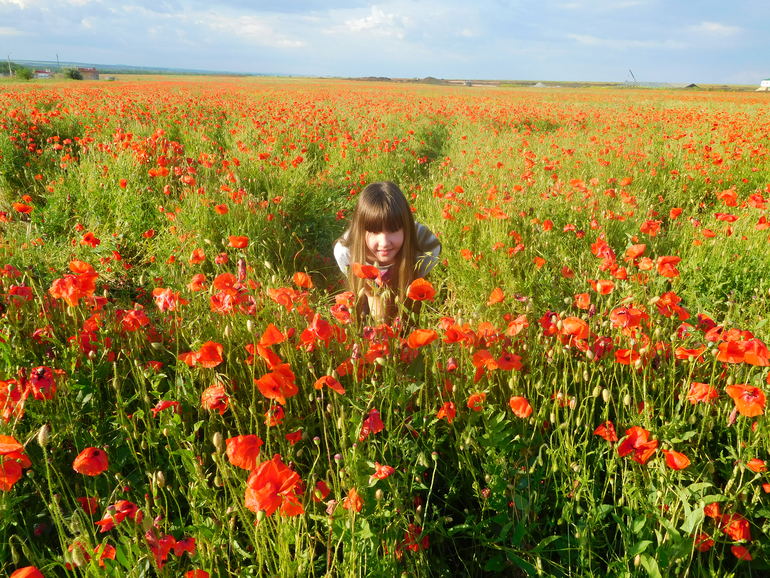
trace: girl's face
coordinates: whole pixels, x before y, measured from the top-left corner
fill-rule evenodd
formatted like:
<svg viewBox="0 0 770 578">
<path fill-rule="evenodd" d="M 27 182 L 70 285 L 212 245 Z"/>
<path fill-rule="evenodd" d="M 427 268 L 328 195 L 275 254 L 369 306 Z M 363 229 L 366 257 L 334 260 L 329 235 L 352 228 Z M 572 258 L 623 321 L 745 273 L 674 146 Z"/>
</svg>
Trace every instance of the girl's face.
<svg viewBox="0 0 770 578">
<path fill-rule="evenodd" d="M 368 252 L 380 265 L 389 265 L 393 263 L 403 244 L 404 240 L 404 232 L 403 228 L 393 232 L 384 231 L 375 233 L 375 232 L 366 231 L 365 241 Z"/>
</svg>

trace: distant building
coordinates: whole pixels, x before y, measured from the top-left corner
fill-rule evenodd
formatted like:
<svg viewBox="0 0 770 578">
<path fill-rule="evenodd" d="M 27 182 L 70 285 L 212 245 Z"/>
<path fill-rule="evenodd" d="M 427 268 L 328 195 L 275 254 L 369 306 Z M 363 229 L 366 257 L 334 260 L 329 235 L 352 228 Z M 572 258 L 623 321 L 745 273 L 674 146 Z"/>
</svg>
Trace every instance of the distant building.
<svg viewBox="0 0 770 578">
<path fill-rule="evenodd" d="M 770 78 L 766 79 L 765 79 L 760 82 L 760 87 L 756 90 L 759 91 L 770 91 Z"/>
<path fill-rule="evenodd" d="M 78 72 L 82 75 L 83 80 L 99 80 L 99 74 L 96 68 L 90 67 L 82 67 L 78 68 Z"/>
<path fill-rule="evenodd" d="M 47 69 L 43 70 L 35 70 L 33 74 L 35 78 L 51 78 L 55 75 L 54 74 L 50 69 Z"/>
</svg>

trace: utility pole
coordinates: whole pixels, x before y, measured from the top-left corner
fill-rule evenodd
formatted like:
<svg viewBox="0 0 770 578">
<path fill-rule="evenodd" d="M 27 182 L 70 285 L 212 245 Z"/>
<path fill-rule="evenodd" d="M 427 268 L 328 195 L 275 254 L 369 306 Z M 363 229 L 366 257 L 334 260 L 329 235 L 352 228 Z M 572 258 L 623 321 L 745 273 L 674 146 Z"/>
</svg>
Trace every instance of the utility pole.
<svg viewBox="0 0 770 578">
<path fill-rule="evenodd" d="M 59 56 L 57 52 L 56 56 L 57 62 L 57 71 L 60 72 L 61 72 L 61 68 L 59 60 Z"/>
<path fill-rule="evenodd" d="M 9 76 L 13 76 L 13 73 L 11 65 L 10 56 L 10 55 L 7 56 L 8 62 L 8 64 Z"/>
</svg>

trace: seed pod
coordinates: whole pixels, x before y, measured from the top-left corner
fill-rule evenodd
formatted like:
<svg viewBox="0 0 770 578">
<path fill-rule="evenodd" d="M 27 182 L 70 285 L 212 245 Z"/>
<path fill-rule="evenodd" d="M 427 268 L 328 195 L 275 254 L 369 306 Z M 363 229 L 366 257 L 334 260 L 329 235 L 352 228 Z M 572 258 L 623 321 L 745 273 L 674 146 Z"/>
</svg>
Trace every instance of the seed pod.
<svg viewBox="0 0 770 578">
<path fill-rule="evenodd" d="M 37 436 L 37 442 L 41 447 L 45 447 L 49 441 L 50 437 L 51 428 L 49 424 L 44 424 L 39 430 Z"/>
<path fill-rule="evenodd" d="M 225 443 L 222 434 L 219 432 L 215 432 L 212 437 L 212 441 L 215 448 L 218 453 L 223 453 L 225 450 Z"/>
</svg>

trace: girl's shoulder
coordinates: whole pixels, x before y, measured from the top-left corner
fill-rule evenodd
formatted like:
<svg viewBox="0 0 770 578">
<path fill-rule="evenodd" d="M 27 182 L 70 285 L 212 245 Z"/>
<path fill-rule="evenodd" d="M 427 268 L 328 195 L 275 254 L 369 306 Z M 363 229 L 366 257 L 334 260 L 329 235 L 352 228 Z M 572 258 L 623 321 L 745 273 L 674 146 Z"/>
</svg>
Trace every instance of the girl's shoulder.
<svg viewBox="0 0 770 578">
<path fill-rule="evenodd" d="M 420 277 L 425 277 L 435 266 L 438 262 L 441 251 L 441 244 L 439 240 L 428 227 L 416 222 L 416 252 L 417 274 Z"/>
</svg>

